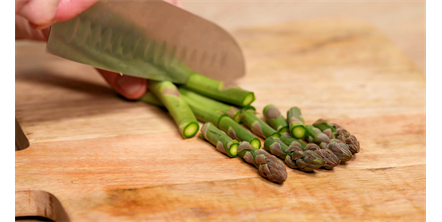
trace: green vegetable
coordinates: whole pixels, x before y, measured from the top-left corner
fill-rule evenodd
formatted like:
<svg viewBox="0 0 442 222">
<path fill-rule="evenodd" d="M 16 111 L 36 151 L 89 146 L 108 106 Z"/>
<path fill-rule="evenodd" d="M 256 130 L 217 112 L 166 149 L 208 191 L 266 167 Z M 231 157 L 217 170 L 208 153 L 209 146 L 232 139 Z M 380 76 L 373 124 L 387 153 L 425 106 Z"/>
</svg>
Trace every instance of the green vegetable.
<svg viewBox="0 0 442 222">
<path fill-rule="evenodd" d="M 268 153 L 262 149 L 257 149 L 253 147 L 247 142 L 243 141 L 238 147 L 238 156 L 248 163 L 252 164 L 257 168 L 260 175 L 265 178 L 273 182 L 279 183 L 283 183 L 287 178 L 287 174 L 286 169 L 283 163 L 274 156 Z"/>
<path fill-rule="evenodd" d="M 211 98 L 234 105 L 242 107 L 249 106 L 255 99 L 254 93 L 237 87 L 232 87 L 225 89 L 223 87 L 223 82 L 217 81 L 212 79 L 195 73 L 189 77 L 187 81 L 183 86 L 186 88 Z"/>
<path fill-rule="evenodd" d="M 322 143 L 328 144 L 330 142 L 330 138 L 325 134 L 323 133 L 318 129 L 311 125 L 306 125 L 308 126 L 305 126 L 306 131 L 307 139 L 309 142 L 318 144 L 319 145 Z"/>
<path fill-rule="evenodd" d="M 291 107 L 287 112 L 287 119 L 289 126 L 289 131 L 292 136 L 298 139 L 300 139 L 304 138 L 306 134 L 305 123 L 300 110 L 298 107 Z"/>
<path fill-rule="evenodd" d="M 180 95 L 177 89 L 173 83 L 168 81 L 157 81 L 149 80 L 149 86 L 152 92 L 161 102 L 167 109 L 177 125 L 183 138 L 189 138 L 193 137 L 197 133 L 199 129 L 199 125 L 193 113 L 190 108 Z"/>
<path fill-rule="evenodd" d="M 238 147 L 239 143 L 238 141 L 231 138 L 225 133 L 209 122 L 207 122 L 202 126 L 201 131 L 203 137 L 213 145 L 215 146 L 216 150 L 229 156 L 230 157 L 236 157 L 238 154 Z"/>
<path fill-rule="evenodd" d="M 204 107 L 209 110 L 212 110 L 220 112 L 226 114 L 231 118 L 238 122 L 239 122 L 241 118 L 240 114 L 240 110 L 233 106 L 228 105 L 218 101 L 211 99 L 188 89 L 181 87 L 178 88 L 178 89 L 180 93 L 185 99 L 187 101 L 194 101 L 194 103 L 203 104 Z"/>
<path fill-rule="evenodd" d="M 307 135 L 308 141 L 312 143 L 314 143 L 318 145 L 323 149 L 327 148 L 331 150 L 339 159 L 342 162 L 348 161 L 352 159 L 353 156 L 347 145 L 341 141 L 337 139 L 331 139 L 317 128 L 311 125 L 306 125 Z"/>
<path fill-rule="evenodd" d="M 283 133 L 288 132 L 288 127 L 287 120 L 282 116 L 280 112 L 274 105 L 270 104 L 270 105 L 265 106 L 263 110 L 263 114 L 270 126 L 272 126 L 278 133 L 282 135 Z"/>
<path fill-rule="evenodd" d="M 325 134 L 329 136 L 331 139 L 335 138 L 340 140 L 346 144 L 351 152 L 354 154 L 358 153 L 360 150 L 360 146 L 359 142 L 356 137 L 348 132 L 347 130 L 340 126 L 334 123 L 331 123 L 325 120 L 321 119 L 319 119 L 312 125 L 319 129 Z"/>
<path fill-rule="evenodd" d="M 257 117 L 250 111 L 244 111 L 241 120 L 241 122 L 245 125 L 255 134 L 263 138 L 264 139 L 271 136 L 279 137 L 280 135 L 279 133 L 275 131 L 275 130 L 262 120 Z"/>
<path fill-rule="evenodd" d="M 165 106 L 162 103 L 152 92 L 148 91 L 139 99 L 137 100 L 142 101 L 149 104 L 157 106 Z"/>
<path fill-rule="evenodd" d="M 324 166 L 322 166 L 326 169 L 332 169 L 340 163 L 339 159 L 332 151 L 327 148 L 323 149 L 321 148 L 317 145 L 313 143 L 309 143 L 307 144 L 293 137 L 291 137 L 288 133 L 284 133 L 286 134 L 281 135 L 280 140 L 285 144 L 289 146 L 293 143 L 297 143 L 301 146 L 302 150 L 311 150 L 315 151 L 318 155 L 320 155 L 325 162 Z"/>
<path fill-rule="evenodd" d="M 275 155 L 284 160 L 287 165 L 291 168 L 297 168 L 303 171 L 310 172 L 321 167 L 325 165 L 325 162 L 320 155 L 318 155 L 315 151 L 311 150 L 306 150 L 304 151 L 299 143 L 294 142 L 289 146 L 283 143 L 279 138 L 273 137 L 268 137 L 265 141 L 264 148 L 269 152 Z"/>
<path fill-rule="evenodd" d="M 245 128 L 227 116 L 225 116 L 220 119 L 218 127 L 223 131 L 227 133 L 230 137 L 239 141 L 246 141 L 250 143 L 252 147 L 259 149 L 261 146 L 261 141 L 257 138 L 249 131 Z"/>
</svg>

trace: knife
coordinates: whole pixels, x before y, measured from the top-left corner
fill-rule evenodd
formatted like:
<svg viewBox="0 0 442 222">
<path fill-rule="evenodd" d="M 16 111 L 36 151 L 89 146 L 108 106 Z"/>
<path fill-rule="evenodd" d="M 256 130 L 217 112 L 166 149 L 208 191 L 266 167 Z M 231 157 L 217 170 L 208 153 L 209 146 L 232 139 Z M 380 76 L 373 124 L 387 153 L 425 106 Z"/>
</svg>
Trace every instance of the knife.
<svg viewBox="0 0 442 222">
<path fill-rule="evenodd" d="M 104 0 L 98 2 L 74 18 L 64 22 L 55 23 L 51 28 L 46 48 L 47 52 L 63 58 L 118 73 L 155 80 L 166 80 L 181 84 L 186 83 L 188 77 L 195 72 L 220 81 L 229 81 L 245 75 L 245 64 L 242 52 L 238 44 L 231 35 L 215 24 L 171 4 L 160 0 L 136 1 L 126 1 Z"/>
</svg>

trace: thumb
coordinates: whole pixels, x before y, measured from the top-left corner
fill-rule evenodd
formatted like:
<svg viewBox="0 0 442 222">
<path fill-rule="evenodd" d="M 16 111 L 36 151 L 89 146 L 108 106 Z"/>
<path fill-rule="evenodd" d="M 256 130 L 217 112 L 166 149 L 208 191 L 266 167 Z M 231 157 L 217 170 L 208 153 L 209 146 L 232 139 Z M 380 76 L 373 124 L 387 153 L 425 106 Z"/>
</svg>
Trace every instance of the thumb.
<svg viewBox="0 0 442 222">
<path fill-rule="evenodd" d="M 117 92 L 123 96 L 128 99 L 138 99 L 146 93 L 147 89 L 147 80 L 142 78 L 135 77 L 126 75 L 121 75 L 117 73 L 101 69 L 97 69 L 98 73 L 99 72 L 112 88 L 114 88 Z"/>
</svg>

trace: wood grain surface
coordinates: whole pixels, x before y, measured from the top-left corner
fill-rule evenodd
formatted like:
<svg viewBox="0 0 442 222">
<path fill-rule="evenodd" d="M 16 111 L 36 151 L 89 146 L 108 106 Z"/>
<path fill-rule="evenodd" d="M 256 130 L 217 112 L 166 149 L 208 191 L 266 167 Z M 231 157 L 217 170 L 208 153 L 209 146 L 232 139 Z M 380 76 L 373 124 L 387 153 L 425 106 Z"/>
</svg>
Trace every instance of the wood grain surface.
<svg viewBox="0 0 442 222">
<path fill-rule="evenodd" d="M 237 158 L 231 159 L 215 150 L 212 146 L 198 138 L 182 140 L 170 116 L 161 109 L 138 102 L 127 101 L 118 97 L 92 68 L 44 54 L 44 45 L 32 43 L 16 44 L 16 117 L 30 141 L 30 148 L 16 152 L 16 191 L 41 190 L 53 194 L 60 202 L 71 221 L 134 221 L 149 220 L 172 221 L 178 220 L 265 221 L 405 221 L 424 221 L 426 212 L 425 197 L 426 193 L 425 88 L 425 77 L 412 61 L 381 32 L 369 24 L 351 20 L 312 20 L 299 22 L 239 29 L 233 32 L 244 52 L 247 64 L 247 75 L 235 83 L 255 93 L 257 100 L 253 103 L 259 111 L 270 102 L 284 112 L 294 105 L 299 106 L 307 123 L 311 123 L 320 118 L 330 119 L 345 127 L 359 139 L 362 149 L 353 160 L 330 171 L 318 170 L 314 173 L 306 173 L 288 168 L 288 179 L 283 185 L 274 184 L 260 177 L 256 169 Z"/>
</svg>

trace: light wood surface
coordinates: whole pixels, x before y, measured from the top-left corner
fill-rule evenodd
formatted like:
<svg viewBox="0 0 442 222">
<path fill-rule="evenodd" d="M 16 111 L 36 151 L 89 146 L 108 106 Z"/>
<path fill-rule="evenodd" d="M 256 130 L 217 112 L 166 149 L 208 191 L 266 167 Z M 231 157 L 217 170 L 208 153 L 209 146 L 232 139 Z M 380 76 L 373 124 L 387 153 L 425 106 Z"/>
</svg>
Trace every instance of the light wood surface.
<svg viewBox="0 0 442 222">
<path fill-rule="evenodd" d="M 243 48 L 247 63 L 247 76 L 237 81 L 241 87 L 255 92 L 257 99 L 254 104 L 259 112 L 267 104 L 272 103 L 284 112 L 293 105 L 300 106 L 307 124 L 319 118 L 327 118 L 344 126 L 360 140 L 361 148 L 355 159 L 330 171 L 320 169 L 314 173 L 306 173 L 288 168 L 288 180 L 282 185 L 273 184 L 259 176 L 256 169 L 238 158 L 230 159 L 217 151 L 209 144 L 197 138 L 182 140 L 171 118 L 160 109 L 138 102 L 125 101 L 117 97 L 92 68 L 44 54 L 44 45 L 27 43 L 16 44 L 16 115 L 31 143 L 29 148 L 16 152 L 16 191 L 41 190 L 52 193 L 60 202 L 71 221 L 131 221 L 152 220 L 169 221 L 173 220 L 270 221 L 406 221 L 425 221 L 426 206 L 425 76 L 400 48 L 391 42 L 385 34 L 367 23 L 354 20 L 331 20 L 327 19 L 239 29 L 232 33 Z"/>
<path fill-rule="evenodd" d="M 393 43 L 399 47 L 422 69 L 424 75 L 426 70 L 426 0 L 362 0 L 258 0 L 254 1 L 236 0 L 227 1 L 201 0 L 181 0 L 183 7 L 187 10 L 215 22 L 224 28 L 230 31 L 240 28 L 273 24 L 285 22 L 300 21 L 312 19 L 357 19 L 371 24 L 383 32 Z"/>
<path fill-rule="evenodd" d="M 15 216 L 20 218 L 35 217 L 50 218 L 55 221 L 69 221 L 69 218 L 57 198 L 53 195 L 47 192 L 38 190 L 27 190 L 23 191 L 17 191 L 15 194 L 15 212 L 16 212 Z"/>
</svg>

